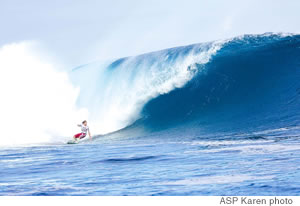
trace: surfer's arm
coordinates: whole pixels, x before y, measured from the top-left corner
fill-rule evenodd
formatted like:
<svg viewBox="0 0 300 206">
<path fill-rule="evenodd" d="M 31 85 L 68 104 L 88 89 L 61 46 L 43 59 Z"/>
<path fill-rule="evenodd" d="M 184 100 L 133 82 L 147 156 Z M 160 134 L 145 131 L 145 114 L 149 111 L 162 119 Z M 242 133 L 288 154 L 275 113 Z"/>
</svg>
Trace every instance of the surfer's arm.
<svg viewBox="0 0 300 206">
<path fill-rule="evenodd" d="M 90 139 L 92 138 L 91 134 L 89 129 L 88 128 L 88 132 Z"/>
</svg>

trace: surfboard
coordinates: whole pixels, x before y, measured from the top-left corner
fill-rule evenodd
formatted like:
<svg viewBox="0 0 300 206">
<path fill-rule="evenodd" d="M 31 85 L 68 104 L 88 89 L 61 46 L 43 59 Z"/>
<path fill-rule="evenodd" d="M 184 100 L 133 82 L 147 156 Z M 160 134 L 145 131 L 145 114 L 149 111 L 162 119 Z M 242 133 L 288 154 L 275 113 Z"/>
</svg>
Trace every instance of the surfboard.
<svg viewBox="0 0 300 206">
<path fill-rule="evenodd" d="M 78 144 L 79 142 L 80 141 L 70 140 L 66 143 L 69 144 Z"/>
</svg>

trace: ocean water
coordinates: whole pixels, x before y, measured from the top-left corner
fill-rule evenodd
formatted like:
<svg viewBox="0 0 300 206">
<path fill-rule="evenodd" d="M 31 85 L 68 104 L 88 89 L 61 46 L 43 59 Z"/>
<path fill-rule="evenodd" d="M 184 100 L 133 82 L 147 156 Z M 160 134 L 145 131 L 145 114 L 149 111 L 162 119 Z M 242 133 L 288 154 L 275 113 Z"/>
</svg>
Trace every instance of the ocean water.
<svg viewBox="0 0 300 206">
<path fill-rule="evenodd" d="M 300 169 L 299 165 L 300 157 L 299 128 L 293 128 L 282 131 L 270 131 L 264 135 L 270 138 L 263 138 L 259 136 L 250 136 L 245 138 L 237 137 L 220 140 L 203 140 L 199 138 L 175 140 L 171 137 L 166 140 L 162 140 L 158 137 L 135 140 L 119 141 L 102 140 L 96 143 L 92 142 L 74 145 L 63 145 L 41 146 L 1 150 L 1 172 L 0 195 L 7 195 L 300 195 Z M 290 136 L 286 136 L 286 130 L 290 131 Z"/>
<path fill-rule="evenodd" d="M 0 195 L 300 195 L 300 36 L 292 34 L 274 34 L 268 33 L 260 35 L 245 35 L 231 39 L 180 47 L 114 60 L 110 62 L 95 62 L 75 68 L 69 73 L 72 83 L 81 90 L 76 102 L 77 107 L 87 108 L 90 114 L 88 122 L 94 135 L 92 140 L 87 139 L 75 145 L 69 145 L 65 143 L 70 138 L 57 135 L 51 141 L 13 146 L 2 145 L 0 149 Z"/>
</svg>

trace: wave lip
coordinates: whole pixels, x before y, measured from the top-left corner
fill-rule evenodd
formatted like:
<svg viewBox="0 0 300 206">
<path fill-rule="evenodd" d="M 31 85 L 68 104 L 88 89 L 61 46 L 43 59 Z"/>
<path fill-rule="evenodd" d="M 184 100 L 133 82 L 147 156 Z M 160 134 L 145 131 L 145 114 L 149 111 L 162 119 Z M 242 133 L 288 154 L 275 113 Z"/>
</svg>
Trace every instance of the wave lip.
<svg viewBox="0 0 300 206">
<path fill-rule="evenodd" d="M 225 41 L 214 42 L 178 47 L 136 56 L 119 59 L 107 64 L 102 64 L 95 63 L 78 68 L 71 73 L 74 84 L 80 87 L 80 95 L 78 101 L 78 106 L 89 108 L 91 116 L 90 119 L 93 123 L 93 127 L 98 129 L 97 133 L 102 133 L 111 132 L 126 127 L 142 117 L 141 110 L 148 101 L 161 95 L 166 94 L 175 89 L 183 87 L 186 83 L 192 79 L 197 72 L 200 72 L 199 67 L 208 63 L 213 55 L 222 47 Z"/>
<path fill-rule="evenodd" d="M 122 130 L 115 132 L 110 136 L 138 136 L 142 134 L 155 132 L 159 136 L 193 136 L 203 136 L 211 133 L 222 134 L 226 131 L 230 134 L 239 133 L 250 134 L 259 131 L 275 130 L 279 128 L 292 128 L 300 125 L 300 80 L 299 58 L 300 54 L 300 35 L 267 33 L 262 35 L 245 35 L 230 39 L 222 42 L 222 46 L 215 52 L 205 64 L 194 63 L 191 76 L 182 86 L 173 88 L 168 92 L 156 94 L 145 103 L 136 111 L 141 111 L 136 121 Z M 185 49 L 198 47 L 200 45 L 190 45 L 190 46 L 171 49 L 174 54 Z M 145 54 L 143 58 L 149 57 Z M 186 52 L 187 56 L 191 54 Z M 160 132 L 166 130 L 167 132 Z"/>
<path fill-rule="evenodd" d="M 300 115 L 299 109 L 300 105 L 299 95 L 300 81 L 299 57 L 300 53 L 300 35 L 286 35 L 286 36 L 270 34 L 266 35 L 248 35 L 230 40 L 213 56 L 209 63 L 205 64 L 204 68 L 199 67 L 206 72 L 198 72 L 184 87 L 173 90 L 167 94 L 162 95 L 149 101 L 143 109 L 143 114 L 144 118 L 140 120 L 140 124 L 147 128 L 154 130 L 164 127 L 175 127 L 173 126 L 189 123 L 195 127 L 201 127 L 210 126 L 230 130 L 258 128 L 276 128 L 289 127 L 299 125 Z"/>
</svg>

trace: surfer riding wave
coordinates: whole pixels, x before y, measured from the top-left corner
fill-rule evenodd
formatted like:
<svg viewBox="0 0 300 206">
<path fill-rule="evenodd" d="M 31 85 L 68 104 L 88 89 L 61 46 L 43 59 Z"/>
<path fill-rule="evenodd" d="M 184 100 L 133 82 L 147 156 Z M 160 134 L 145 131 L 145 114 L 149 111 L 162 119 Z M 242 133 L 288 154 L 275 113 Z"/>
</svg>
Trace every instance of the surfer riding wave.
<svg viewBox="0 0 300 206">
<path fill-rule="evenodd" d="M 87 121 L 85 120 L 81 123 L 83 124 L 79 124 L 76 126 L 81 127 L 81 133 L 76 134 L 73 136 L 74 140 L 77 140 L 75 141 L 82 139 L 86 137 L 87 133 L 89 134 L 89 138 L 91 139 L 92 137 L 90 133 L 89 127 L 87 125 Z"/>
</svg>

